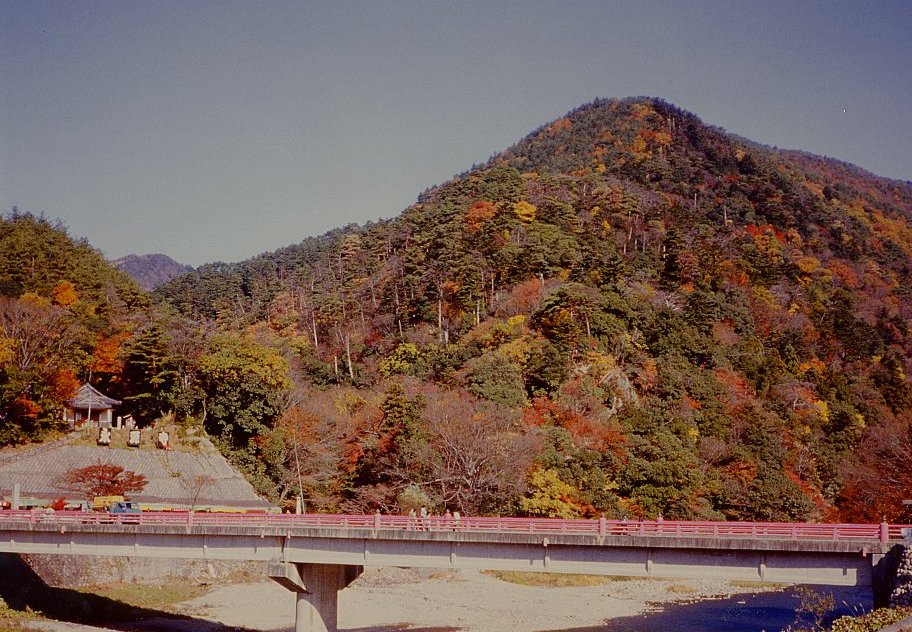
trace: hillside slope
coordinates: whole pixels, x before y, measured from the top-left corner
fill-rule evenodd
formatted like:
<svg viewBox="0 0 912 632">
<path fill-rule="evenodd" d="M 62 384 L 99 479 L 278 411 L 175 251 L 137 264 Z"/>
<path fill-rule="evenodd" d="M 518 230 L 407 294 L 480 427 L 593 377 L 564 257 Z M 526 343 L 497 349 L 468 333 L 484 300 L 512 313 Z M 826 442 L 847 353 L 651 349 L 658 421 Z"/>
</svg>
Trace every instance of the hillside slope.
<svg viewBox="0 0 912 632">
<path fill-rule="evenodd" d="M 381 224 L 345 230 L 236 265 L 204 270 L 159 289 L 157 296 L 197 318 L 213 318 L 231 328 L 265 327 L 292 358 L 297 385 L 311 401 L 309 412 L 285 417 L 278 427 L 286 432 L 335 432 L 339 448 L 306 447 L 311 478 L 304 491 L 332 506 L 401 506 L 406 491 L 442 506 L 470 502 L 474 509 L 565 515 L 621 514 L 777 519 L 872 518 L 901 512 L 898 497 L 912 493 L 909 477 L 877 481 L 879 468 L 902 462 L 895 446 L 909 444 L 912 299 L 912 187 L 829 159 L 765 148 L 706 125 L 695 116 L 657 99 L 639 98 L 590 103 L 539 129 L 487 163 L 426 192 L 398 218 Z M 509 457 L 503 476 L 427 456 L 424 449 L 445 449 L 460 416 L 487 422 L 486 442 L 512 435 L 529 441 Z M 355 400 L 348 422 L 323 409 Z M 481 451 L 463 442 L 450 458 Z M 471 468 L 480 480 L 458 482 Z"/>
<path fill-rule="evenodd" d="M 98 463 L 115 465 L 146 477 L 147 483 L 142 491 L 130 495 L 131 499 L 147 505 L 161 505 L 173 508 L 234 507 L 262 510 L 273 507 L 258 497 L 249 483 L 229 465 L 208 441 L 201 437 L 193 438 L 199 445 L 194 449 L 168 450 L 105 447 L 90 444 L 92 430 L 86 429 L 80 436 L 72 434 L 64 439 L 46 443 L 32 449 L 0 450 L 0 497 L 9 502 L 15 484 L 19 484 L 22 503 L 46 505 L 62 497 L 77 501 L 92 501 L 66 488 L 61 482 L 69 472 Z"/>
</svg>

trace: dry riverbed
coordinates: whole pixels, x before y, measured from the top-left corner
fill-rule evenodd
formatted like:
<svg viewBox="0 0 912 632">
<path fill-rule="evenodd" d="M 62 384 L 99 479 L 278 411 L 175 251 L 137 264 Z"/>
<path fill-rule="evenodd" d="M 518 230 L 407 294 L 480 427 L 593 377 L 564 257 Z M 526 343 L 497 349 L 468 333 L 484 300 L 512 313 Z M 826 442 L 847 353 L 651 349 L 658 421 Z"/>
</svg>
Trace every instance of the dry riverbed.
<svg viewBox="0 0 912 632">
<path fill-rule="evenodd" d="M 478 571 L 426 571 L 410 569 L 370 569 L 340 596 L 339 629 L 354 632 L 389 632 L 403 630 L 438 632 L 453 630 L 476 632 L 503 632 L 576 629 L 597 626 L 611 619 L 631 616 L 658 609 L 664 604 L 730 596 L 734 594 L 775 590 L 776 586 L 731 584 L 725 581 L 615 579 L 591 586 L 551 587 L 520 585 Z M 275 583 L 267 581 L 219 586 L 203 596 L 175 605 L 171 610 L 193 618 L 189 620 L 159 618 L 117 625 L 107 628 L 140 632 L 221 632 L 229 630 L 293 630 L 295 596 Z M 47 621 L 28 623 L 36 629 L 60 632 L 95 631 L 99 628 Z"/>
</svg>

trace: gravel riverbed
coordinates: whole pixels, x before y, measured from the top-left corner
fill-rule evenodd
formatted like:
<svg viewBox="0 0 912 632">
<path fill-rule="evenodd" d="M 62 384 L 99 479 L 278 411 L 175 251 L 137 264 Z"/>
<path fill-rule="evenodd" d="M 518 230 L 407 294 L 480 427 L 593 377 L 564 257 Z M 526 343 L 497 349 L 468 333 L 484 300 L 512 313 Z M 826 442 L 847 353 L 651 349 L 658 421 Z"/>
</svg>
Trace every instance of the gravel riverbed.
<svg viewBox="0 0 912 632">
<path fill-rule="evenodd" d="M 386 568 L 370 569 L 340 595 L 339 629 L 351 632 L 387 632 L 410 630 L 417 632 L 499 632 L 572 630 L 579 632 L 597 632 L 601 630 L 652 630 L 649 619 L 662 620 L 661 630 L 698 629 L 672 613 L 705 613 L 691 616 L 722 617 L 718 610 L 724 606 L 736 612 L 741 604 L 747 607 L 757 593 L 782 593 L 782 600 L 771 594 L 765 601 L 778 604 L 780 619 L 795 605 L 783 588 L 768 585 L 742 586 L 719 580 L 690 580 L 620 579 L 594 586 L 558 588 L 517 585 L 477 571 L 439 571 Z M 186 620 L 161 618 L 120 624 L 107 628 L 135 632 L 227 632 L 231 630 L 293 630 L 295 595 L 271 581 L 250 583 L 220 586 L 203 596 L 175 606 L 176 611 L 193 618 Z M 53 622 L 35 622 L 31 626 L 52 632 L 95 632 L 100 628 Z M 761 629 L 778 630 L 782 625 Z"/>
</svg>

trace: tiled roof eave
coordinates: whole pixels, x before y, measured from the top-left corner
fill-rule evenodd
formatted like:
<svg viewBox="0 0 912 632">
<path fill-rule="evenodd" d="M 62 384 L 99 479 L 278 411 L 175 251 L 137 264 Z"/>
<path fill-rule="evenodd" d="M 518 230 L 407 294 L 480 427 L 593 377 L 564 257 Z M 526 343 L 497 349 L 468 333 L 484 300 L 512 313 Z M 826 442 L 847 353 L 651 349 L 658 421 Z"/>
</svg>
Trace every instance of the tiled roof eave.
<svg viewBox="0 0 912 632">
<path fill-rule="evenodd" d="M 121 404 L 121 401 L 109 397 L 103 394 L 89 384 L 84 384 L 78 391 L 76 395 L 67 402 L 69 406 L 75 409 L 108 409 Z"/>
</svg>

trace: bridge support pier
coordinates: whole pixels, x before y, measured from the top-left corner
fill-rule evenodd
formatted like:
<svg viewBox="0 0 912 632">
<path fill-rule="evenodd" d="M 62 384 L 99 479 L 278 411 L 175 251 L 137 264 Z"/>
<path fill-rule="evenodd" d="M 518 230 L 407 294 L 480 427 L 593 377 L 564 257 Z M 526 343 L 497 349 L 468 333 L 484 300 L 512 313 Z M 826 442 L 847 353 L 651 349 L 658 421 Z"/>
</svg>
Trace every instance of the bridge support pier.
<svg viewBox="0 0 912 632">
<path fill-rule="evenodd" d="M 327 564 L 277 562 L 269 564 L 268 575 L 280 584 L 296 593 L 295 632 L 338 632 L 338 592 L 346 587 L 363 572 L 363 567 L 359 566 Z"/>
<path fill-rule="evenodd" d="M 872 587 L 874 608 L 889 607 L 890 598 L 894 585 L 901 560 L 906 548 L 901 545 L 895 545 L 885 554 L 872 554 Z"/>
</svg>

